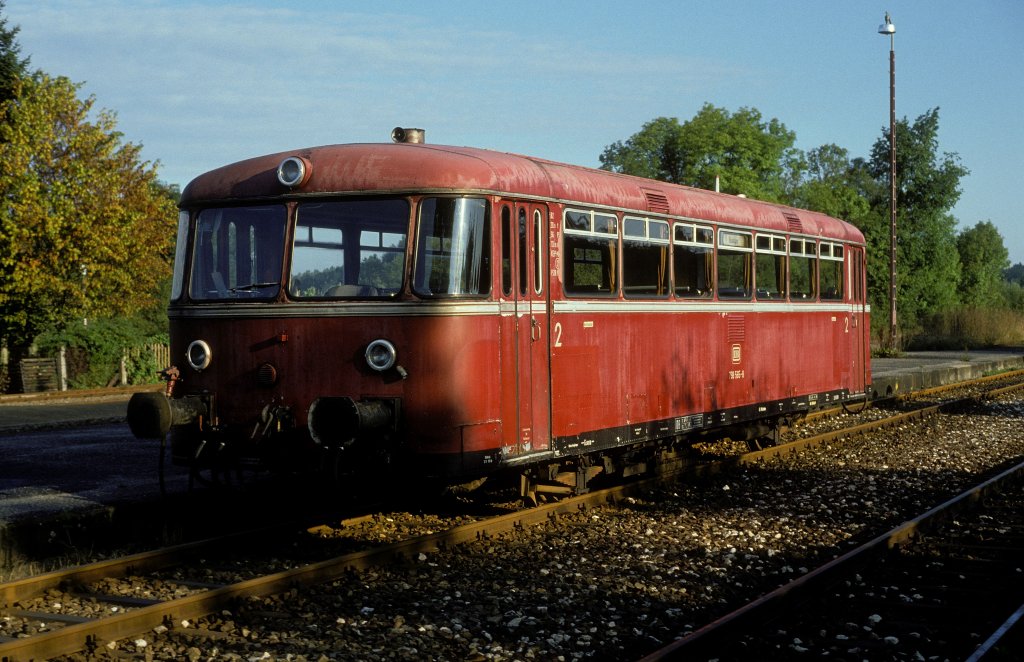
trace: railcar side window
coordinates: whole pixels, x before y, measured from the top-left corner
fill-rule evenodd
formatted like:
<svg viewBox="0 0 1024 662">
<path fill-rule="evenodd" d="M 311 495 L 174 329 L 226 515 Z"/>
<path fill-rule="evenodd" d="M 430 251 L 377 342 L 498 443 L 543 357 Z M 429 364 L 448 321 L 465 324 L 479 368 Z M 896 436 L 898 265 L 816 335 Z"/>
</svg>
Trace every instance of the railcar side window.
<svg viewBox="0 0 1024 662">
<path fill-rule="evenodd" d="M 713 263 L 713 229 L 686 224 L 675 224 L 674 229 L 674 256 L 674 284 L 676 297 L 685 298 L 710 298 L 712 294 L 714 274 Z"/>
<path fill-rule="evenodd" d="M 189 293 L 193 300 L 271 299 L 277 296 L 280 288 L 286 217 L 286 208 L 282 205 L 214 208 L 201 210 L 198 216 Z"/>
<path fill-rule="evenodd" d="M 761 300 L 785 299 L 786 276 L 786 241 L 784 237 L 774 236 L 760 233 L 756 238 L 756 297 Z"/>
<path fill-rule="evenodd" d="M 564 232 L 563 285 L 566 294 L 578 296 L 611 296 L 617 293 L 618 218 L 614 215 L 589 211 L 566 210 L 563 223 Z"/>
<path fill-rule="evenodd" d="M 474 296 L 487 295 L 490 291 L 491 263 L 488 203 L 484 198 L 426 198 L 421 201 L 419 209 L 413 291 L 422 296 Z"/>
<path fill-rule="evenodd" d="M 814 240 L 790 239 L 790 296 L 792 301 L 814 301 L 817 296 L 817 249 Z"/>
<path fill-rule="evenodd" d="M 725 299 L 750 299 L 753 282 L 752 256 L 753 256 L 751 234 L 724 230 L 719 230 L 718 253 L 718 297 Z"/>
<path fill-rule="evenodd" d="M 820 243 L 821 295 L 821 300 L 841 300 L 845 297 L 843 288 L 845 280 L 843 276 L 844 254 L 844 248 L 841 244 Z"/>
<path fill-rule="evenodd" d="M 502 261 L 501 265 L 502 275 L 502 293 L 506 298 L 512 295 L 512 239 L 513 233 L 510 208 L 508 205 L 503 205 L 501 213 L 501 229 L 502 233 L 501 240 Z"/>
<path fill-rule="evenodd" d="M 409 203 L 401 198 L 305 202 L 297 206 L 288 295 L 294 298 L 354 298 L 395 297 L 402 289 L 409 216 Z"/>
<path fill-rule="evenodd" d="M 179 214 L 172 285 L 170 296 L 171 301 L 177 300 L 181 297 L 183 289 L 185 260 L 187 255 L 187 243 L 190 217 L 189 212 L 183 210 Z"/>
<path fill-rule="evenodd" d="M 864 270 L 862 249 L 854 247 L 849 252 L 852 262 L 852 297 L 854 302 L 861 303 L 865 302 L 864 291 Z"/>
<path fill-rule="evenodd" d="M 520 207 L 518 215 L 518 237 L 519 293 L 520 297 L 525 297 L 527 293 L 529 272 L 527 265 L 528 243 L 526 210 Z"/>
<path fill-rule="evenodd" d="M 534 210 L 533 217 L 534 243 L 533 242 L 534 254 L 534 290 L 535 294 L 541 294 L 543 290 L 544 276 L 544 264 L 543 257 L 546 252 L 544 249 L 544 229 L 543 216 L 540 210 Z"/>
<path fill-rule="evenodd" d="M 669 227 L 667 222 L 645 218 L 625 217 L 623 221 L 623 291 L 626 298 L 664 297 L 668 295 L 669 287 Z"/>
</svg>

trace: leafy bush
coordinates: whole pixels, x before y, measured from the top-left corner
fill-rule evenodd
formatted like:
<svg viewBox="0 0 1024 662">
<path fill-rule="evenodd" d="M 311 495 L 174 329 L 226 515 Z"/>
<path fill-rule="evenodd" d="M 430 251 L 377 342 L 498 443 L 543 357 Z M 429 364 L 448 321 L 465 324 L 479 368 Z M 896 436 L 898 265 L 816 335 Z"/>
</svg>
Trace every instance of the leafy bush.
<svg viewBox="0 0 1024 662">
<path fill-rule="evenodd" d="M 166 344 L 168 340 L 166 334 L 153 334 L 152 326 L 144 320 L 133 318 L 90 319 L 88 324 L 73 325 L 63 330 L 44 333 L 35 341 L 40 353 L 49 356 L 56 356 L 63 345 L 66 349 L 69 385 L 74 388 L 92 388 L 108 386 L 119 375 L 121 357 L 126 356 L 126 370 L 129 383 L 155 383 L 158 379 L 158 371 L 167 366 L 158 366 L 154 353 L 149 349 L 152 344 Z"/>
</svg>

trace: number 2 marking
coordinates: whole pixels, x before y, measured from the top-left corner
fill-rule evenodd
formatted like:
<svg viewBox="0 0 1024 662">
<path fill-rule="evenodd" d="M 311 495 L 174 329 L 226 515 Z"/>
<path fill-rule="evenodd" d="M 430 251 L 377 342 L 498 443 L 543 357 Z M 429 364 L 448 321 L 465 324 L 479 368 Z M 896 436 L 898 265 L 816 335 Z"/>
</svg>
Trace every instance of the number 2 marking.
<svg viewBox="0 0 1024 662">
<path fill-rule="evenodd" d="M 562 326 L 561 322 L 556 322 L 554 329 L 555 333 L 555 340 L 554 345 L 556 348 L 562 346 L 562 341 L 561 343 L 562 335 Z"/>
</svg>

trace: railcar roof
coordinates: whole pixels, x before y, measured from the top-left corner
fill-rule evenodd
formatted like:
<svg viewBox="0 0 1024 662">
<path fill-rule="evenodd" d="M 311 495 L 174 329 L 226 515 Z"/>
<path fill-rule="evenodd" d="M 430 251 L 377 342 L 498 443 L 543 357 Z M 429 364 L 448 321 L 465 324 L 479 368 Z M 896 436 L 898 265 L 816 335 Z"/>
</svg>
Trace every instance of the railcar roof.
<svg viewBox="0 0 1024 662">
<path fill-rule="evenodd" d="M 475 148 L 425 144 L 366 143 L 321 146 L 267 155 L 234 163 L 200 175 L 185 187 L 181 200 L 182 208 L 204 203 L 267 198 L 289 193 L 288 189 L 277 181 L 276 170 L 281 161 L 290 156 L 304 157 L 312 164 L 309 180 L 292 194 L 300 196 L 333 193 L 434 191 L 439 192 L 481 192 L 553 199 L 565 202 L 660 213 L 722 223 L 748 225 L 765 230 L 823 236 L 863 244 L 863 234 L 852 225 L 820 213 L 715 192 L 520 155 Z"/>
</svg>

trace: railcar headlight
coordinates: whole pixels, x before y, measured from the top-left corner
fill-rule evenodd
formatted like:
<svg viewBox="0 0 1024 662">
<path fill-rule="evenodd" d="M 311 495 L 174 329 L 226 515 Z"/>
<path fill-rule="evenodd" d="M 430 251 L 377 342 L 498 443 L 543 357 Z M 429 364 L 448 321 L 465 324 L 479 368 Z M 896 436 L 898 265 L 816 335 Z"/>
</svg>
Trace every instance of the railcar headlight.
<svg viewBox="0 0 1024 662">
<path fill-rule="evenodd" d="M 397 356 L 397 351 L 394 345 L 389 341 L 385 339 L 378 339 L 371 342 L 367 347 L 365 354 L 365 358 L 367 363 L 370 368 L 376 371 L 381 372 L 391 369 L 396 364 Z"/>
<path fill-rule="evenodd" d="M 312 167 L 310 162 L 305 158 L 293 156 L 287 158 L 282 161 L 277 170 L 277 177 L 280 183 L 286 187 L 293 188 L 305 184 L 311 174 Z"/>
<path fill-rule="evenodd" d="M 190 366 L 197 371 L 201 371 L 205 369 L 209 366 L 212 359 L 212 351 L 208 343 L 202 340 L 196 340 L 189 344 L 186 353 L 186 359 Z"/>
</svg>

